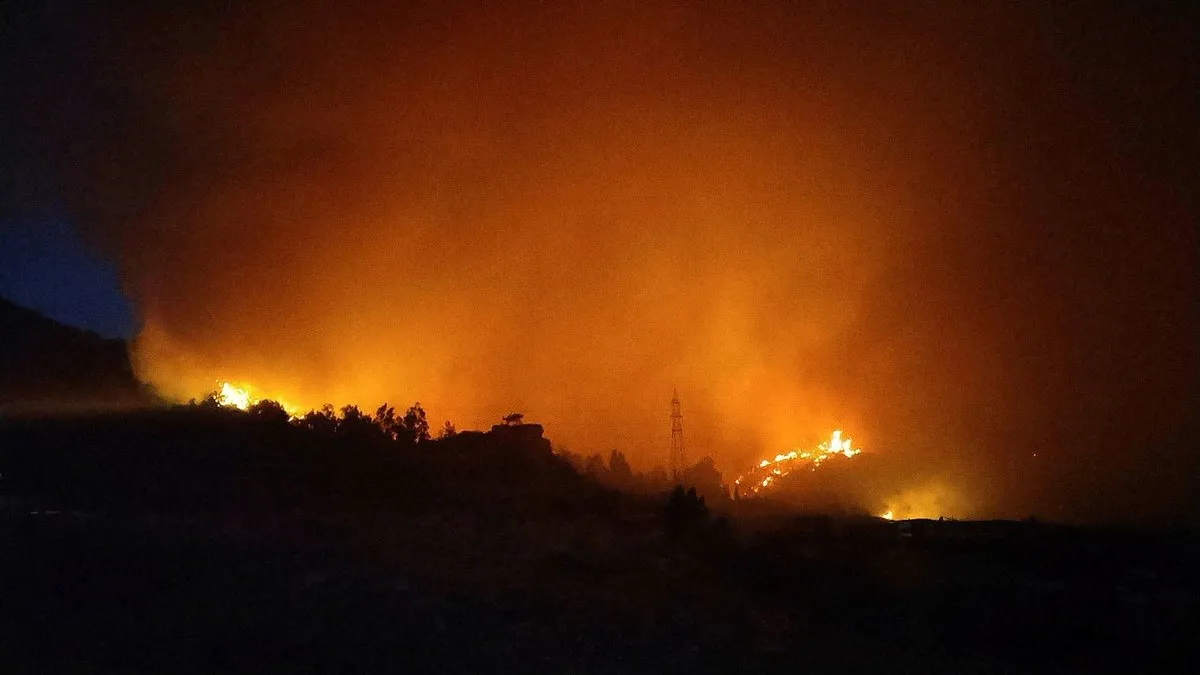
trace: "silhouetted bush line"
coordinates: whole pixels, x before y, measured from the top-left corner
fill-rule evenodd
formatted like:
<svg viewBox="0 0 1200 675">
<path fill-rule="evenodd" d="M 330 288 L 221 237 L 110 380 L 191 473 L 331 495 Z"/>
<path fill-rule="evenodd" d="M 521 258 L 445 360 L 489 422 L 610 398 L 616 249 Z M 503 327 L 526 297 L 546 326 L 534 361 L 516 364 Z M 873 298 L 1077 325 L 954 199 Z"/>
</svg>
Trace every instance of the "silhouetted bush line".
<svg viewBox="0 0 1200 675">
<path fill-rule="evenodd" d="M 118 509 L 163 512 L 206 512 L 248 510 L 291 510 L 303 512 L 485 508 L 504 513 L 537 507 L 573 511 L 608 489 L 577 473 L 565 459 L 553 453 L 538 424 L 499 425 L 489 432 L 444 430 L 438 438 L 430 438 L 425 414 L 418 403 L 399 416 L 391 406 L 381 405 L 373 416 L 347 405 L 338 413 L 328 406 L 292 420 L 279 404 L 264 400 L 244 411 L 204 402 L 130 414 L 0 420 L 0 494 L 29 498 L 80 510 Z"/>
<path fill-rule="evenodd" d="M 556 453 L 568 462 L 580 473 L 607 487 L 625 492 L 666 496 L 678 485 L 686 486 L 705 499 L 711 504 L 728 502 L 729 491 L 711 457 L 704 457 L 694 465 L 686 468 L 677 479 L 672 479 L 662 466 L 656 466 L 647 472 L 634 472 L 624 454 L 616 448 L 610 451 L 607 462 L 599 452 L 586 456 L 574 453 L 565 448 L 557 448 Z"/>
<path fill-rule="evenodd" d="M 252 418 L 266 423 L 289 424 L 327 438 L 346 438 L 364 442 L 391 441 L 406 446 L 453 438 L 459 433 L 450 421 L 446 421 L 437 439 L 431 439 L 426 413 L 418 401 L 409 407 L 402 416 L 388 403 L 381 404 L 371 416 L 354 405 L 347 405 L 338 410 L 328 404 L 293 418 L 282 405 L 273 400 L 263 399 L 251 405 L 245 412 Z M 564 448 L 557 448 L 554 453 L 570 464 L 577 472 L 611 488 L 623 491 L 653 494 L 667 493 L 676 484 L 661 466 L 646 472 L 634 472 L 623 452 L 612 449 L 606 462 L 599 452 L 588 456 L 577 455 Z M 678 482 L 710 500 L 725 500 L 729 493 L 711 457 L 705 457 L 694 465 L 685 469 Z M 503 417 L 501 427 L 521 428 L 538 426 L 524 424 L 524 415 L 514 412 Z M 214 410 L 223 408 L 215 392 L 199 402 L 192 402 L 192 406 Z"/>
<path fill-rule="evenodd" d="M 243 412 L 251 418 L 262 423 L 282 425 L 287 424 L 324 436 L 350 438 L 363 441 L 388 440 L 410 445 L 431 440 L 426 412 L 417 401 L 400 416 L 394 407 L 387 403 L 381 404 L 372 415 L 364 412 L 356 405 L 346 405 L 337 411 L 329 403 L 294 418 L 279 402 L 269 399 L 262 399 L 253 403 L 244 411 L 221 404 L 218 392 L 213 392 L 199 401 L 193 400 L 185 407 L 213 412 L 224 411 L 232 415 Z M 440 438 L 452 437 L 456 432 L 451 422 L 446 421 Z"/>
<path fill-rule="evenodd" d="M 0 537 L 22 554 L 0 558 L 6 579 L 3 619 L 12 655 L 33 662 L 59 663 L 61 643 L 99 664 L 151 663 L 150 671 L 163 671 L 200 635 L 209 670 L 221 670 L 219 655 L 233 635 L 231 620 L 247 632 L 241 657 L 261 673 L 286 652 L 305 662 L 345 662 L 367 672 L 386 662 L 403 671 L 412 641 L 429 642 L 429 667 L 460 662 L 463 640 L 473 643 L 472 672 L 483 672 L 505 653 L 506 672 L 518 672 L 554 646 L 559 664 L 570 664 L 578 651 L 606 667 L 579 672 L 625 672 L 630 663 L 693 672 L 794 672 L 798 664 L 820 672 L 853 672 L 856 658 L 907 672 L 970 672 L 978 663 L 999 664 L 988 672 L 1031 672 L 1054 656 L 1071 672 L 1123 671 L 1114 656 L 1136 657 L 1148 672 L 1162 672 L 1166 653 L 1194 643 L 1196 542 L 1050 526 L 1035 522 L 884 522 L 877 519 L 761 513 L 759 499 L 747 524 L 747 500 L 730 504 L 683 483 L 649 494 L 618 451 L 578 472 L 578 457 L 552 448 L 536 424 L 499 424 L 488 432 L 460 431 L 435 439 L 387 432 L 387 420 L 411 430 L 403 415 L 324 412 L 294 421 L 269 404 L 242 411 L 201 404 L 129 414 L 0 422 Z M 254 651 L 275 641 L 288 649 Z"/>
</svg>

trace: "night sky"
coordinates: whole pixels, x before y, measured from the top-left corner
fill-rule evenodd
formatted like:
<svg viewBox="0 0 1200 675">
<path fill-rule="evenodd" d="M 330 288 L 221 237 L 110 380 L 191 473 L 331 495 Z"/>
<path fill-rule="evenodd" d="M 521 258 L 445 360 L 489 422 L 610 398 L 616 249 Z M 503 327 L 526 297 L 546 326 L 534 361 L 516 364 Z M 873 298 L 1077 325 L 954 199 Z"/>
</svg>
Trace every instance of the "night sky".
<svg viewBox="0 0 1200 675">
<path fill-rule="evenodd" d="M 435 417 L 478 428 L 515 409 L 544 424 L 555 441 L 588 453 L 620 447 L 640 469 L 665 461 L 669 393 L 681 393 L 693 459 L 710 454 L 729 474 L 786 448 L 809 446 L 840 426 L 882 466 L 868 498 L 923 489 L 957 514 L 1106 519 L 1167 516 L 1197 507 L 1197 62 L 1195 10 L 1171 12 L 1124 3 L 886 3 L 506 4 L 434 3 L 351 11 L 339 3 L 5 4 L 3 178 L 0 294 L 110 336 L 132 331 L 114 275 L 142 325 L 131 350 L 136 371 L 166 397 L 187 400 L 228 379 L 300 405 L 421 401 Z"/>
<path fill-rule="evenodd" d="M 121 292 L 113 264 L 87 249 L 64 217 L 0 223 L 0 296 L 66 324 L 86 329 L 105 337 L 130 339 L 134 329 L 130 305 Z"/>
</svg>

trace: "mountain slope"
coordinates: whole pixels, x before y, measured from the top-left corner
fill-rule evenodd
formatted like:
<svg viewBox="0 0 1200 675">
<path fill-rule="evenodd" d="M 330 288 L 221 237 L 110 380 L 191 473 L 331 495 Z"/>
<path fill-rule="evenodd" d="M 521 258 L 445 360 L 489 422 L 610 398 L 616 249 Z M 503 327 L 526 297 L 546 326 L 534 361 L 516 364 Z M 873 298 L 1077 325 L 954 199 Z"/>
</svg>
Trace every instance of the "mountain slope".
<svg viewBox="0 0 1200 675">
<path fill-rule="evenodd" d="M 64 325 L 0 298 L 0 413 L 51 412 L 58 410 L 139 406 L 153 402 L 154 398 L 134 376 L 124 341 L 105 339 L 93 333 Z"/>
</svg>

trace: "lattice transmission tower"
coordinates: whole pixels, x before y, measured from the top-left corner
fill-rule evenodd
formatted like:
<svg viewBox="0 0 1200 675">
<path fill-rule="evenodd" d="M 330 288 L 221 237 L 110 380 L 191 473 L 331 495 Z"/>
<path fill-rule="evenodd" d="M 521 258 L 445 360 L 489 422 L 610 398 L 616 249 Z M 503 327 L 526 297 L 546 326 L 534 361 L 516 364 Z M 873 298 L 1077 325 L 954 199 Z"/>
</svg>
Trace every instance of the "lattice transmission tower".
<svg viewBox="0 0 1200 675">
<path fill-rule="evenodd" d="M 685 461 L 684 444 L 682 421 L 681 404 L 676 390 L 671 401 L 671 442 L 670 467 L 672 480 L 677 483 L 681 481 L 683 473 L 686 467 Z"/>
</svg>

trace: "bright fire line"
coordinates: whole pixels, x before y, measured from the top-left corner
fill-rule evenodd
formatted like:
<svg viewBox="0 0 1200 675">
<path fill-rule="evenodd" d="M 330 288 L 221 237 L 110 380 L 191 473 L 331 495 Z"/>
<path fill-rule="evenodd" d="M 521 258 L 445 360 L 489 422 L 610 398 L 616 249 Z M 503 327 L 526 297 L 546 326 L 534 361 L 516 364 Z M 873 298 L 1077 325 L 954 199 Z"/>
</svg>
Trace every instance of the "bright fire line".
<svg viewBox="0 0 1200 675">
<path fill-rule="evenodd" d="M 850 437 L 842 438 L 842 431 L 837 429 L 832 432 L 828 442 L 822 442 L 814 450 L 803 450 L 795 449 L 787 453 L 777 454 L 774 458 L 764 459 L 751 471 L 737 478 L 733 483 L 739 487 L 745 485 L 751 494 L 755 495 L 775 482 L 800 467 L 808 467 L 814 471 L 825 461 L 832 456 L 839 455 L 849 458 L 861 453 L 861 449 L 854 448 Z"/>
</svg>

